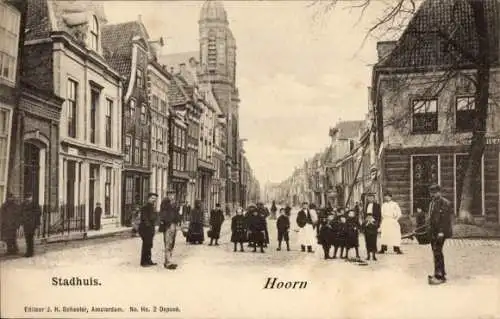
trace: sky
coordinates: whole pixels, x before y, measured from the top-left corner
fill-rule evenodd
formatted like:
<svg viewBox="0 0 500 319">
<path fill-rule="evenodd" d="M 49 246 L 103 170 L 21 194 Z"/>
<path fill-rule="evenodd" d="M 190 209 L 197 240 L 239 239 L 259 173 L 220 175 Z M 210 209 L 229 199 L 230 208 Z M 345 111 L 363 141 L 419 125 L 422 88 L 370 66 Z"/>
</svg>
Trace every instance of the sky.
<svg viewBox="0 0 500 319">
<path fill-rule="evenodd" d="M 376 38 L 370 37 L 364 41 L 368 29 L 384 9 L 376 2 L 361 15 L 361 10 L 339 6 L 327 14 L 317 14 L 322 10 L 317 6 L 311 6 L 312 1 L 223 1 L 237 45 L 237 84 L 240 94 L 240 137 L 247 139 L 244 145 L 246 155 L 261 185 L 267 182 L 280 182 L 291 175 L 295 167 L 303 165 L 304 160 L 325 149 L 331 142 L 327 132 L 340 120 L 363 120 L 368 110 L 368 89 L 371 77 L 371 67 L 376 61 Z M 108 1 L 104 3 L 108 24 L 141 19 L 153 39 L 161 36 L 165 39 L 164 54 L 198 50 L 198 19 L 203 1 L 171 1 L 133 2 Z"/>
</svg>

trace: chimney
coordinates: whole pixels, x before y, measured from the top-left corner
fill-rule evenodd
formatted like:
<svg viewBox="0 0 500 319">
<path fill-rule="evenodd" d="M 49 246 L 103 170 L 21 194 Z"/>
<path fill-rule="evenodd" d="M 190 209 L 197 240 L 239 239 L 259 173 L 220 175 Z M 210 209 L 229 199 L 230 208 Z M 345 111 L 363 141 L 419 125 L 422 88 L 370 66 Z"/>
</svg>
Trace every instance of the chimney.
<svg viewBox="0 0 500 319">
<path fill-rule="evenodd" d="M 379 41 L 378 43 L 377 41 L 377 46 L 378 62 L 379 62 L 386 58 L 392 51 L 395 47 L 397 42 L 395 41 Z"/>
</svg>

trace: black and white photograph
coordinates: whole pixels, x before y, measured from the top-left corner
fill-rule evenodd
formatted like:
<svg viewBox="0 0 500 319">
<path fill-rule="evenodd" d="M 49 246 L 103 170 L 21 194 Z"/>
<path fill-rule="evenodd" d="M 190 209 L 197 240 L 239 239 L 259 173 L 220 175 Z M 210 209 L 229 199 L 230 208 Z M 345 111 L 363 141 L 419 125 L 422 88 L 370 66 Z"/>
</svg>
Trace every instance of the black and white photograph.
<svg viewBox="0 0 500 319">
<path fill-rule="evenodd" d="M 0 318 L 262 318 L 445 319 L 500 318 L 500 0 L 107 0 L 0 0 Z"/>
</svg>

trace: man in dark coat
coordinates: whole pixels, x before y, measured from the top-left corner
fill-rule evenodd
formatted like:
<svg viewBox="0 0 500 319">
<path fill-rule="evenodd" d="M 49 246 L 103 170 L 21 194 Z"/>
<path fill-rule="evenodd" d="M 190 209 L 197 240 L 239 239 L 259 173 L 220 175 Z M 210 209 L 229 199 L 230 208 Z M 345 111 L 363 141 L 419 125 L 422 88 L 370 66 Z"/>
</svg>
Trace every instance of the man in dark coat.
<svg viewBox="0 0 500 319">
<path fill-rule="evenodd" d="M 162 202 L 160 208 L 160 221 L 159 232 L 163 232 L 164 246 L 164 267 L 167 269 L 173 270 L 177 268 L 177 264 L 172 262 L 172 255 L 175 244 L 176 235 L 177 231 L 177 224 L 181 222 L 181 217 L 179 211 L 173 203 L 174 199 L 174 193 L 169 193 L 167 197 Z"/>
<path fill-rule="evenodd" d="M 217 203 L 215 209 L 213 209 L 210 213 L 210 221 L 209 221 L 211 229 L 210 232 L 210 241 L 209 246 L 213 246 L 213 242 L 215 239 L 215 246 L 218 246 L 218 240 L 220 236 L 221 227 L 224 221 L 224 214 L 220 207 L 220 203 Z"/>
<path fill-rule="evenodd" d="M 441 195 L 441 189 L 439 185 L 435 184 L 429 188 L 432 199 L 429 206 L 428 216 L 429 224 L 429 233 L 431 240 L 431 246 L 433 254 L 434 264 L 434 276 L 429 276 L 428 279 L 430 285 L 438 285 L 446 282 L 446 275 L 443 251 L 443 248 L 445 240 L 452 237 L 452 223 L 451 225 L 452 207 L 450 202 Z"/>
<path fill-rule="evenodd" d="M 1 207 L 2 221 L 1 225 L 2 229 L 2 240 L 6 242 L 7 248 L 7 254 L 17 254 L 18 250 L 16 234 L 18 229 L 20 225 L 20 212 L 21 208 L 13 194 L 9 193 L 8 192 L 6 200 Z"/>
<path fill-rule="evenodd" d="M 40 223 L 40 219 L 41 213 L 38 204 L 33 202 L 33 196 L 27 193 L 25 202 L 23 203 L 22 212 L 22 222 L 25 240 L 26 242 L 26 250 L 25 257 L 32 257 L 34 253 L 34 238 L 35 230 L 39 227 Z"/>
<path fill-rule="evenodd" d="M 96 230 L 100 230 L 101 226 L 101 222 L 102 210 L 101 205 L 100 203 L 96 203 L 96 207 L 94 211 L 94 229 Z"/>
<path fill-rule="evenodd" d="M 139 226 L 139 233 L 141 237 L 142 241 L 141 258 L 141 267 L 147 267 L 152 266 L 157 264 L 152 261 L 151 256 L 151 250 L 153 246 L 153 239 L 155 230 L 156 214 L 155 209 L 155 205 L 158 195 L 155 193 L 148 193 L 148 202 L 142 207 L 141 212 L 141 220 Z"/>
</svg>

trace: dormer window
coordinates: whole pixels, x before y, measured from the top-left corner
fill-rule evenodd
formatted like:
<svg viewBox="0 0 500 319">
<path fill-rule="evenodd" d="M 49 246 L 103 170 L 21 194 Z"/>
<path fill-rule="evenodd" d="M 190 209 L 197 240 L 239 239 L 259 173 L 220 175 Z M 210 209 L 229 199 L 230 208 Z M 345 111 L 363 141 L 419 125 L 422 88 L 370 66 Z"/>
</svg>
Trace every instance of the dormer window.
<svg viewBox="0 0 500 319">
<path fill-rule="evenodd" d="M 96 16 L 93 16 L 91 21 L 90 28 L 90 48 L 95 51 L 98 51 L 99 47 L 99 23 Z"/>
</svg>

